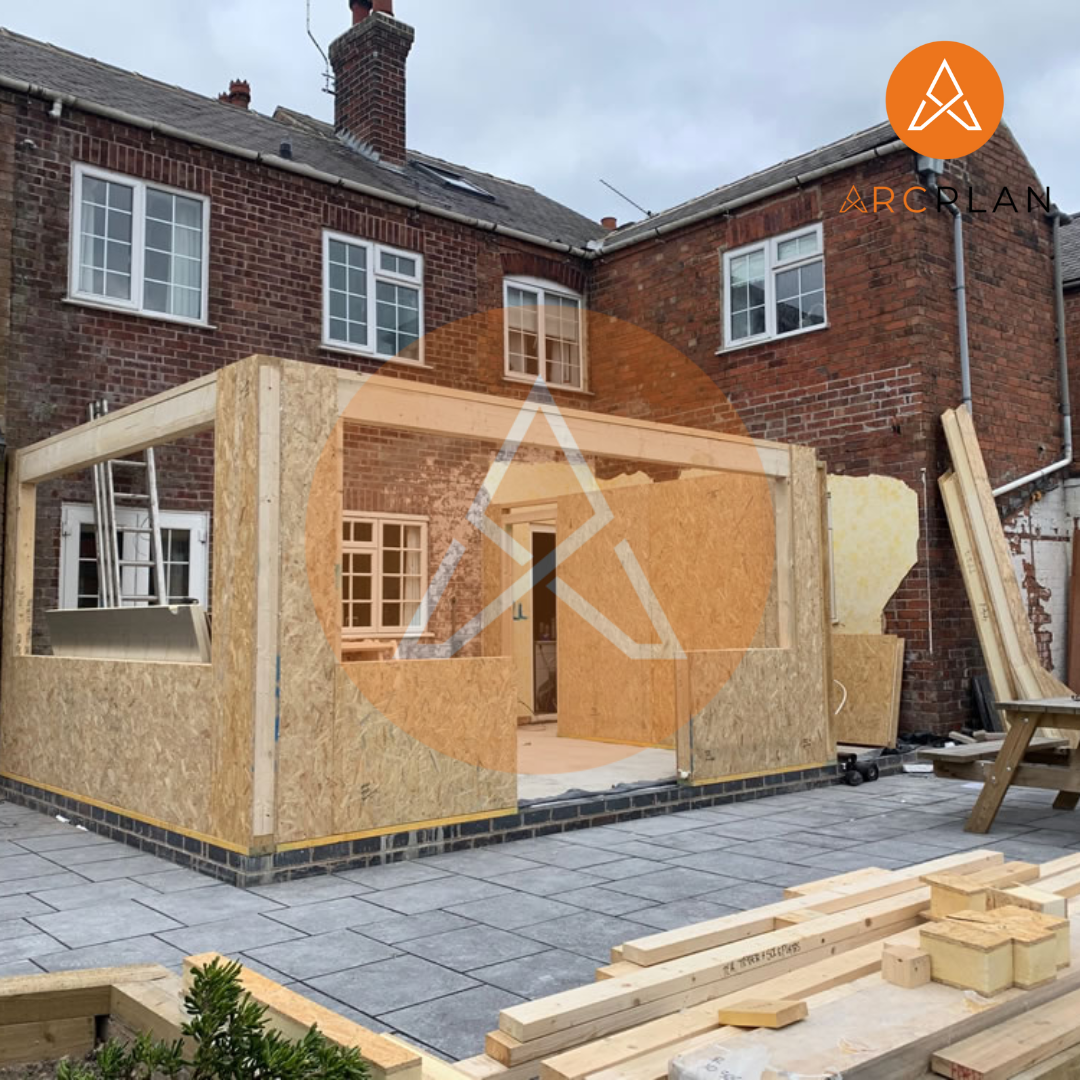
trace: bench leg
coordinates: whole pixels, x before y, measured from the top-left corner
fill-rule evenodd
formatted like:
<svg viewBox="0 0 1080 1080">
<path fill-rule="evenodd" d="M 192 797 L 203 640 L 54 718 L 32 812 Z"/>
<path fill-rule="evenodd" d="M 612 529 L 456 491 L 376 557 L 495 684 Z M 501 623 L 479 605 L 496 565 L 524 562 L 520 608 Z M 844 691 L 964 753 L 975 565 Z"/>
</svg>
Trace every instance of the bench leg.
<svg viewBox="0 0 1080 1080">
<path fill-rule="evenodd" d="M 1037 725 L 1028 717 L 1016 716 L 997 756 L 988 772 L 987 778 L 965 827 L 966 831 L 982 835 L 989 831 L 1007 791 L 1035 733 Z"/>
<path fill-rule="evenodd" d="M 1060 791 L 1057 795 L 1052 805 L 1052 809 L 1069 811 L 1074 810 L 1080 802 L 1080 792 L 1068 791 Z"/>
</svg>

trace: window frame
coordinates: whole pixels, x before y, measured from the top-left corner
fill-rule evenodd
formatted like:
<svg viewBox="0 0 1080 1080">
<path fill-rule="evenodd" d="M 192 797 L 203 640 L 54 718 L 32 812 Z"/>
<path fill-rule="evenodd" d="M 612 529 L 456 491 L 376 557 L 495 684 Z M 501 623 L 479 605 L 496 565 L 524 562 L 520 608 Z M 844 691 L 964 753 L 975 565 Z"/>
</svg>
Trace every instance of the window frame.
<svg viewBox="0 0 1080 1080">
<path fill-rule="evenodd" d="M 71 189 L 69 245 L 68 301 L 192 326 L 209 327 L 209 281 L 211 210 L 210 197 L 188 189 L 183 189 L 78 162 L 73 165 Z M 202 238 L 200 291 L 201 309 L 198 318 L 151 309 L 145 306 L 146 216 L 146 194 L 148 189 L 171 195 L 199 201 L 202 205 Z M 85 292 L 79 289 L 83 208 L 82 189 L 86 177 L 132 188 L 132 228 L 131 299 L 127 300 Z"/>
<path fill-rule="evenodd" d="M 827 282 L 822 222 L 817 222 L 722 253 L 722 345 L 718 352 L 726 352 L 767 342 L 783 340 L 828 328 Z M 824 316 L 820 324 L 780 333 L 776 330 L 776 291 L 775 280 L 778 273 L 817 261 L 821 261 Z M 734 339 L 732 335 L 733 314 L 730 299 L 731 277 L 731 261 L 759 251 L 765 252 L 765 332 L 756 335 Z M 781 243 L 809 234 L 816 235 L 818 250 L 814 254 L 782 259 L 777 255 Z"/>
<path fill-rule="evenodd" d="M 421 572 L 420 611 L 425 604 L 429 585 L 429 516 L 392 513 L 379 513 L 346 510 L 342 512 L 341 522 L 372 522 L 374 541 L 370 544 L 352 541 L 346 543 L 342 535 L 343 529 L 339 529 L 339 549 L 342 571 L 341 578 L 344 583 L 344 557 L 345 552 L 374 551 L 371 598 L 373 619 L 371 627 L 346 627 L 344 616 L 345 594 L 339 596 L 339 618 L 342 641 L 369 640 L 379 638 L 419 638 L 428 635 L 422 632 L 410 632 L 409 626 L 387 627 L 382 622 L 383 586 L 383 554 L 382 525 L 387 524 L 399 524 L 405 526 L 419 526 L 421 530 Z M 398 602 L 404 603 L 403 597 Z"/>
<path fill-rule="evenodd" d="M 546 279 L 524 275 L 506 275 L 503 280 L 504 338 L 504 380 L 533 385 L 537 377 L 512 370 L 510 364 L 509 288 L 519 288 L 551 294 L 577 302 L 579 318 L 579 349 L 580 385 L 547 382 L 549 389 L 589 394 L 587 352 L 586 311 L 583 295 L 567 287 Z M 545 303 L 538 306 L 538 358 L 541 365 L 546 365 Z"/>
<path fill-rule="evenodd" d="M 208 512 L 163 510 L 158 513 L 161 530 L 187 531 L 190 535 L 189 554 L 189 595 L 209 610 L 209 561 L 208 556 L 210 517 Z M 67 609 L 78 607 L 78 576 L 80 557 L 79 534 L 83 525 L 94 526 L 96 520 L 93 505 L 83 503 L 63 502 L 61 508 L 61 528 L 59 562 L 58 601 L 60 608 Z M 147 513 L 136 507 L 118 507 L 117 512 L 118 524 L 132 526 L 137 524 L 138 515 Z M 149 573 L 149 568 L 140 568 L 139 572 Z"/>
<path fill-rule="evenodd" d="M 325 349 L 418 367 L 425 367 L 425 306 L 424 293 L 425 267 L 424 256 L 420 253 L 399 248 L 324 228 L 322 243 L 322 314 L 321 345 Z M 329 249 L 332 240 L 365 249 L 366 253 L 368 293 L 367 297 L 368 345 L 362 346 L 330 338 L 330 323 Z M 418 294 L 418 321 L 417 358 L 413 359 L 396 354 L 379 353 L 377 346 L 377 283 L 381 280 L 390 284 L 414 287 Z M 414 260 L 416 264 L 416 275 L 411 277 L 394 271 L 381 270 L 381 257 L 383 253 Z"/>
</svg>

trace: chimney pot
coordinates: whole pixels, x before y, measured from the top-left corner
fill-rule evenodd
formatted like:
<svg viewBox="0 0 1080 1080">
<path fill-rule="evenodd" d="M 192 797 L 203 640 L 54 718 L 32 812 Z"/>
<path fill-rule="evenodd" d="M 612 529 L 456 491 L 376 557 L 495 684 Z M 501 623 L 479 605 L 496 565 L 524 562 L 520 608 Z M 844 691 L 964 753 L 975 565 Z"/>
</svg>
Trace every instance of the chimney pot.
<svg viewBox="0 0 1080 1080">
<path fill-rule="evenodd" d="M 219 101 L 244 109 L 249 109 L 251 98 L 250 84 L 245 80 L 234 79 L 230 82 L 230 86 L 228 91 L 219 95 Z"/>
<path fill-rule="evenodd" d="M 371 12 L 372 8 L 372 0 L 349 0 L 349 5 L 352 11 L 353 25 L 355 25 L 366 19 Z"/>
<path fill-rule="evenodd" d="M 602 227 L 609 231 L 613 231 L 618 228 L 617 218 L 613 216 L 608 216 L 601 219 L 601 223 Z"/>
</svg>

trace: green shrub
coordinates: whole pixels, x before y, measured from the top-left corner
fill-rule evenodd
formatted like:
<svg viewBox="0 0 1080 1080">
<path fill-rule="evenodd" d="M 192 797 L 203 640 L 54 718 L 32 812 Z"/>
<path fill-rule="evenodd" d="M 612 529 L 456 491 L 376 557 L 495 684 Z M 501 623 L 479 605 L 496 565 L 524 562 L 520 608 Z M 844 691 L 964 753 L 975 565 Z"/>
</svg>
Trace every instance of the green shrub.
<svg viewBox="0 0 1080 1080">
<path fill-rule="evenodd" d="M 163 1043 L 141 1033 L 129 1046 L 112 1039 L 98 1050 L 92 1063 L 77 1064 L 67 1060 L 60 1063 L 56 1080 L 304 1080 L 369 1080 L 368 1068 L 357 1051 L 330 1043 L 314 1026 L 302 1039 L 293 1042 L 267 1026 L 267 1009 L 255 1002 L 239 983 L 240 964 L 214 961 L 208 966 L 194 969 L 191 988 L 184 998 L 189 1018 L 181 1030 L 195 1045 L 191 1058 L 184 1057 L 184 1042 Z"/>
</svg>

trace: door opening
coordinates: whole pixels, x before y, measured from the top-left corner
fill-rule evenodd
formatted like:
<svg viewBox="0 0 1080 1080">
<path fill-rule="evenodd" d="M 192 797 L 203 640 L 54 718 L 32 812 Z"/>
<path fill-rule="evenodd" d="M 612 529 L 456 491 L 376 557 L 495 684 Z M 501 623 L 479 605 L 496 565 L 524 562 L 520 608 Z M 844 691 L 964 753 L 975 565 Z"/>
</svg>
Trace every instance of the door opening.
<svg viewBox="0 0 1080 1080">
<path fill-rule="evenodd" d="M 532 526 L 533 575 L 532 586 L 532 642 L 534 685 L 534 712 L 537 718 L 554 718 L 557 714 L 557 600 L 554 592 L 550 587 L 556 576 L 554 566 L 544 575 L 536 568 L 555 551 L 556 543 L 555 531 L 552 527 Z"/>
</svg>

